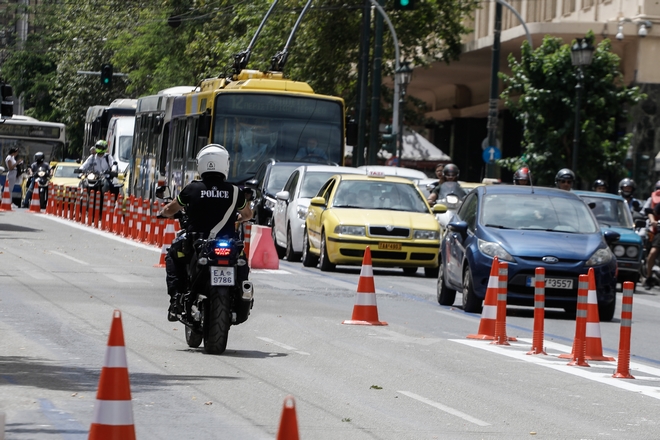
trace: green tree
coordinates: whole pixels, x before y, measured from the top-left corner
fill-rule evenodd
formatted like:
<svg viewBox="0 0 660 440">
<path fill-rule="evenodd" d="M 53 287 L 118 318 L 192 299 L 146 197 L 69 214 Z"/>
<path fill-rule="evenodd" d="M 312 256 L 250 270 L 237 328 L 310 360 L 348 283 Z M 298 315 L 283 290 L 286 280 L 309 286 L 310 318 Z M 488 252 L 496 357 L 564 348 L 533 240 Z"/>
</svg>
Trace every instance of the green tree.
<svg viewBox="0 0 660 440">
<path fill-rule="evenodd" d="M 546 35 L 541 46 L 534 50 L 524 41 L 520 62 L 510 55 L 508 60 L 512 75 L 500 74 L 506 86 L 502 96 L 514 115 L 524 126 L 523 153 L 520 157 L 512 157 L 500 160 L 499 164 L 513 170 L 524 164 L 531 168 L 537 184 L 552 185 L 557 171 L 562 168 L 570 168 L 572 161 L 577 79 L 576 68 L 572 66 L 570 45 L 564 43 L 558 38 Z M 619 67 L 620 58 L 611 51 L 611 42 L 605 38 L 595 49 L 591 65 L 584 67 L 583 96 L 580 112 L 580 133 L 576 175 L 585 183 L 604 176 L 621 177 L 623 173 L 622 165 L 630 143 L 631 134 L 623 135 L 617 132 L 617 121 L 627 118 L 627 108 L 643 99 L 638 87 L 625 87 Z M 586 36 L 593 41 L 593 32 Z"/>
</svg>

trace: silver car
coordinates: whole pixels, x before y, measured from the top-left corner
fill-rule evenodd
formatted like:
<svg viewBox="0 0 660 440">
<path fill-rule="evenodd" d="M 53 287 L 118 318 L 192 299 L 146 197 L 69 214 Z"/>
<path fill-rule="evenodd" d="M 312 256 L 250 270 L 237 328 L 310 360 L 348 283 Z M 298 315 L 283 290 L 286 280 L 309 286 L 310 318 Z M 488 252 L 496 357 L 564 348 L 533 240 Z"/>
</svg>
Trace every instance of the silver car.
<svg viewBox="0 0 660 440">
<path fill-rule="evenodd" d="M 289 261 L 300 261 L 303 248 L 303 235 L 307 213 L 310 201 L 329 178 L 337 174 L 365 174 L 365 170 L 349 167 L 343 167 L 320 165 L 305 165 L 295 169 L 281 191 L 276 194 L 276 203 L 273 214 L 272 235 L 280 259 L 285 257 Z"/>
</svg>

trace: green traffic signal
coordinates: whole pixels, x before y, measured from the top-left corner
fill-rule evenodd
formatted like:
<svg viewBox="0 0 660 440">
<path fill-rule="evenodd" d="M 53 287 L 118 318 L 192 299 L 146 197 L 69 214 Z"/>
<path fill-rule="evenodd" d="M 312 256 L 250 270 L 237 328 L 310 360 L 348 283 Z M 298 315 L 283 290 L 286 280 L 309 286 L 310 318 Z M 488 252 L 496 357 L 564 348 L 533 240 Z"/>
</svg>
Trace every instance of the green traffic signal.
<svg viewBox="0 0 660 440">
<path fill-rule="evenodd" d="M 415 0 L 394 0 L 395 4 L 395 9 L 398 10 L 413 10 L 415 5 Z"/>
<path fill-rule="evenodd" d="M 104 64 L 101 69 L 101 83 L 106 86 L 111 86 L 112 84 L 113 70 L 113 66 L 110 64 Z"/>
</svg>

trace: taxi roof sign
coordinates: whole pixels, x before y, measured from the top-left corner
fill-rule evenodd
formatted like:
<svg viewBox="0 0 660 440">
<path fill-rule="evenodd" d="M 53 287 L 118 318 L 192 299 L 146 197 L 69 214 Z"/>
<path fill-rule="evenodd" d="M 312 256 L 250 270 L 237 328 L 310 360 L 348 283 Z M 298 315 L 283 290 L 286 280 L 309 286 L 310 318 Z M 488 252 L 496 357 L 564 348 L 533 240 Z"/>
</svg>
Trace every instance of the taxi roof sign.
<svg viewBox="0 0 660 440">
<path fill-rule="evenodd" d="M 383 171 L 369 170 L 368 169 L 367 176 L 370 177 L 376 177 L 383 178 L 385 177 L 385 173 Z"/>
</svg>

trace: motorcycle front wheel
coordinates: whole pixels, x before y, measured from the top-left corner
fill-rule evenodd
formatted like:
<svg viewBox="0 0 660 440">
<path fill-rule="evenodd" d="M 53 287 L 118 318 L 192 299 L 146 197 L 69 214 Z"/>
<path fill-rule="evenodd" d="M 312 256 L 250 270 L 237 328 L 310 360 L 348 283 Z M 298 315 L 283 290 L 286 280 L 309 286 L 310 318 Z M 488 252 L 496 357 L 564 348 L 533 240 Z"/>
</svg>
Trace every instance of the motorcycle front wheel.
<svg viewBox="0 0 660 440">
<path fill-rule="evenodd" d="M 204 349 L 206 353 L 213 354 L 222 354 L 226 349 L 231 321 L 231 307 L 232 295 L 228 287 L 219 287 L 215 286 L 210 288 L 209 294 L 206 300 L 206 304 L 204 328 Z"/>
</svg>

